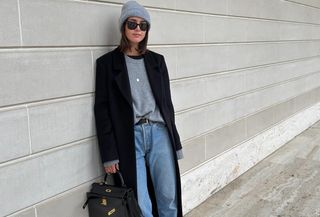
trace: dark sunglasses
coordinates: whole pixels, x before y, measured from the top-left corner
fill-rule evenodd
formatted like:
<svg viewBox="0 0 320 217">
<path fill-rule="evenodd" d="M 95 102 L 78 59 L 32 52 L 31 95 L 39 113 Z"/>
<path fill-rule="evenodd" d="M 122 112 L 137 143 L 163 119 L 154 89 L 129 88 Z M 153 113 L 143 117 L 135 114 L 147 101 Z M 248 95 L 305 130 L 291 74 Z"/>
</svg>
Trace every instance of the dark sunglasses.
<svg viewBox="0 0 320 217">
<path fill-rule="evenodd" d="M 137 28 L 138 25 L 141 31 L 145 31 L 147 30 L 149 25 L 148 24 L 146 21 L 144 21 L 139 24 L 133 21 L 128 21 L 126 22 L 128 29 L 133 30 Z"/>
</svg>

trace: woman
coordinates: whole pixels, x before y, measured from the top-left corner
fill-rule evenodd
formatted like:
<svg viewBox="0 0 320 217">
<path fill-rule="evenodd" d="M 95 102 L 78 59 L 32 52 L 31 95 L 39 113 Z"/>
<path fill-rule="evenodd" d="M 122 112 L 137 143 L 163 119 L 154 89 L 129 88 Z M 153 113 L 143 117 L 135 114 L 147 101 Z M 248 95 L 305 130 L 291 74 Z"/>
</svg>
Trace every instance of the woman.
<svg viewBox="0 0 320 217">
<path fill-rule="evenodd" d="M 149 14 L 144 7 L 132 0 L 123 5 L 119 22 L 122 36 L 120 44 L 117 48 L 97 59 L 95 103 L 94 107 L 97 133 L 101 157 L 106 173 L 114 173 L 119 169 L 128 187 L 132 187 L 135 191 L 142 213 L 144 217 L 158 216 L 163 217 L 182 217 L 180 176 L 177 160 L 182 158 L 182 149 L 174 118 L 174 110 L 171 99 L 169 80 L 166 64 L 163 56 L 147 49 L 147 41 L 151 22 Z"/>
</svg>

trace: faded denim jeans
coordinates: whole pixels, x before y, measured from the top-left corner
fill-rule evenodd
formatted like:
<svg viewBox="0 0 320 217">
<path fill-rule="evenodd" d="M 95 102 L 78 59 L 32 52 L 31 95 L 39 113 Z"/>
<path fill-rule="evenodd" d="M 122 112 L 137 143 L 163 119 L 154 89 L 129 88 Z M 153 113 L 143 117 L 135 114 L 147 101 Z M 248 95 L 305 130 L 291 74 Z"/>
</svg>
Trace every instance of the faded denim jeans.
<svg viewBox="0 0 320 217">
<path fill-rule="evenodd" d="M 163 123 L 147 123 L 146 124 L 134 125 L 136 157 L 137 177 L 137 186 L 138 202 L 142 211 L 143 217 L 152 217 L 152 206 L 148 191 L 147 185 L 146 164 L 150 170 L 151 177 L 155 192 L 159 216 L 162 217 L 177 217 L 177 201 L 176 178 L 175 166 L 172 147 L 167 128 Z"/>
</svg>

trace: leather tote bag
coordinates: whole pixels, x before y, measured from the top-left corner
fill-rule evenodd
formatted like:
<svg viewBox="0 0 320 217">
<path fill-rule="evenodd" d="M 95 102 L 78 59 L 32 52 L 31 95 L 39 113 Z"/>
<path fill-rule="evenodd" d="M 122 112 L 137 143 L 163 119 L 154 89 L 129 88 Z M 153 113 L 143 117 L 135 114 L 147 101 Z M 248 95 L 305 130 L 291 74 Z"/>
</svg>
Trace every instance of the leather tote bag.
<svg viewBox="0 0 320 217">
<path fill-rule="evenodd" d="M 93 183 L 90 192 L 87 192 L 87 200 L 83 206 L 83 210 L 88 204 L 89 217 L 102 217 L 106 216 L 115 217 L 141 217 L 141 211 L 138 204 L 136 199 L 132 188 L 127 188 L 125 184 L 122 175 L 118 170 L 117 174 L 119 177 L 121 182 L 121 186 L 109 185 L 107 182 L 108 174 L 106 174 L 104 178 L 104 182 L 97 183 Z"/>
</svg>

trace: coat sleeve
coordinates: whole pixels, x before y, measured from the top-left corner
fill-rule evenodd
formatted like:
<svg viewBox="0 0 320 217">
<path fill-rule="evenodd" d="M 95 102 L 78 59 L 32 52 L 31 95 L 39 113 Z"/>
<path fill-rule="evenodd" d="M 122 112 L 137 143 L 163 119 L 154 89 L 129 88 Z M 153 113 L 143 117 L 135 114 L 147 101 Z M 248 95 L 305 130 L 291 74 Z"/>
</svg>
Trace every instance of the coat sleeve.
<svg viewBox="0 0 320 217">
<path fill-rule="evenodd" d="M 110 117 L 109 107 L 108 90 L 108 83 L 107 74 L 108 72 L 101 61 L 100 63 L 99 58 L 96 62 L 96 71 L 95 94 L 94 110 L 96 129 L 98 142 L 102 163 L 110 161 L 119 160 L 117 149 L 115 137 L 112 124 Z"/>
<path fill-rule="evenodd" d="M 167 104 L 169 109 L 171 122 L 176 146 L 176 150 L 181 150 L 182 148 L 179 134 L 176 127 L 175 120 L 175 113 L 174 108 L 171 97 L 170 82 L 169 76 L 167 68 L 164 57 L 162 56 L 161 57 L 160 69 L 164 74 L 165 92 L 166 104 Z"/>
</svg>

